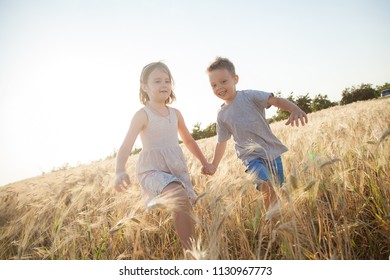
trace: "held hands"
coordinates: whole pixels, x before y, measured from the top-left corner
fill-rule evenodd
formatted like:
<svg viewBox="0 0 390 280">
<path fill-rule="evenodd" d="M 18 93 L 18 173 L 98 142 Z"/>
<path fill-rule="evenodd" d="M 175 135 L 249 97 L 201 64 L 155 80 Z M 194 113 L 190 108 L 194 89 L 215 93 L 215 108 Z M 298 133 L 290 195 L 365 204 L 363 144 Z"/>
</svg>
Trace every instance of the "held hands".
<svg viewBox="0 0 390 280">
<path fill-rule="evenodd" d="M 308 118 L 305 112 L 299 108 L 293 111 L 292 111 L 288 120 L 285 124 L 285 125 L 289 125 L 294 126 L 295 123 L 295 126 L 299 127 L 299 121 L 302 125 L 303 126 L 308 123 Z"/>
<path fill-rule="evenodd" d="M 205 175 L 214 175 L 214 172 L 215 174 L 217 168 L 212 164 L 208 163 L 204 165 L 203 166 L 201 170 L 201 173 Z"/>
<path fill-rule="evenodd" d="M 131 183 L 130 179 L 127 173 L 125 172 L 121 172 L 116 174 L 115 187 L 116 191 L 121 192 L 125 191 Z"/>
</svg>

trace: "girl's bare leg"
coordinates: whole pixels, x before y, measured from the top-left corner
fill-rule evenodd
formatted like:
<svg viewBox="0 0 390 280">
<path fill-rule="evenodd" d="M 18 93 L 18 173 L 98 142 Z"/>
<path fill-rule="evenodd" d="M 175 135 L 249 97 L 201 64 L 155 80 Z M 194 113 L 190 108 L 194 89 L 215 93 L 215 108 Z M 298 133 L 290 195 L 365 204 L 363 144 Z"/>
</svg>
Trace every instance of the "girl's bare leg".
<svg viewBox="0 0 390 280">
<path fill-rule="evenodd" d="M 181 241 L 182 245 L 185 250 L 191 250 L 191 238 L 194 238 L 194 221 L 191 216 L 192 207 L 188 198 L 188 194 L 180 184 L 176 183 L 171 183 L 165 187 L 162 193 L 168 195 L 173 198 L 173 200 L 176 204 L 173 208 L 172 212 L 172 216 L 175 228 L 178 235 Z"/>
</svg>

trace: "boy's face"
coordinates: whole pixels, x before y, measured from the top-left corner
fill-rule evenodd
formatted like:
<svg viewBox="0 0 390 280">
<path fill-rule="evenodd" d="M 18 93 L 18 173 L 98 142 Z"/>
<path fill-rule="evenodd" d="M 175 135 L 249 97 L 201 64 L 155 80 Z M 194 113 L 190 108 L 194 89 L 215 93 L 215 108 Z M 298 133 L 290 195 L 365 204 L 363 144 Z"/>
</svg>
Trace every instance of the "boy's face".
<svg viewBox="0 0 390 280">
<path fill-rule="evenodd" d="M 210 84 L 215 95 L 221 99 L 227 104 L 231 103 L 234 99 L 236 95 L 236 87 L 235 87 L 238 82 L 238 75 L 232 75 L 227 69 L 223 68 L 224 69 L 217 69 L 209 72 L 209 78 Z"/>
</svg>

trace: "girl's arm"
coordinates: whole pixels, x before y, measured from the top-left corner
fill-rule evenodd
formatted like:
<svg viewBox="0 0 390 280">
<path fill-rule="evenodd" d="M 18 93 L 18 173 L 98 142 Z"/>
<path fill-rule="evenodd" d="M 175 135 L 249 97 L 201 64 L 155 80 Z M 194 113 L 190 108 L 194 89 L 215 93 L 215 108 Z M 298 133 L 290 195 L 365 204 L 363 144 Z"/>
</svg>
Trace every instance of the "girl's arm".
<svg viewBox="0 0 390 280">
<path fill-rule="evenodd" d="M 125 166 L 129 156 L 130 156 L 133 147 L 137 137 L 141 130 L 146 126 L 147 122 L 147 116 L 145 112 L 141 109 L 135 114 L 132 120 L 129 128 L 125 138 L 118 152 L 116 162 L 116 176 L 115 187 L 117 191 L 122 191 L 126 186 L 130 184 L 130 180 L 128 176 L 125 171 Z"/>
<path fill-rule="evenodd" d="M 190 152 L 200 161 L 203 166 L 207 166 L 209 165 L 206 159 L 195 140 L 193 138 L 185 124 L 184 119 L 182 115 L 179 110 L 175 109 L 177 117 L 178 117 L 178 131 L 181 138 L 183 142 Z"/>
<path fill-rule="evenodd" d="M 290 112 L 290 116 L 288 120 L 285 124 L 287 125 L 291 124 L 291 126 L 295 126 L 293 125 L 299 126 L 299 120 L 301 123 L 303 127 L 307 122 L 308 124 L 308 119 L 306 113 L 302 110 L 295 104 L 286 99 L 281 98 L 272 96 L 270 96 L 268 100 L 268 105 L 272 105 L 277 107 L 284 111 Z"/>
</svg>

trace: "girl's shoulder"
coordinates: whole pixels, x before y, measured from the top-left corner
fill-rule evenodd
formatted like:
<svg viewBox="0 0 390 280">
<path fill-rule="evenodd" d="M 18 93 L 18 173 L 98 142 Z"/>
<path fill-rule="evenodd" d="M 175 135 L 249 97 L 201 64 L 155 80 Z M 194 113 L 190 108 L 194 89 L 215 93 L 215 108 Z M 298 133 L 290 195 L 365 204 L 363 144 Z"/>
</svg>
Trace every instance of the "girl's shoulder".
<svg viewBox="0 0 390 280">
<path fill-rule="evenodd" d="M 143 115 L 147 116 L 147 112 L 149 109 L 145 106 L 144 106 L 141 108 L 137 111 L 136 111 L 135 115 Z"/>
<path fill-rule="evenodd" d="M 180 123 L 184 121 L 183 115 L 181 113 L 179 109 L 173 107 L 167 106 L 171 112 L 173 112 L 176 116 L 176 117 L 179 122 Z"/>
<path fill-rule="evenodd" d="M 143 122 L 147 122 L 148 118 L 148 115 L 146 109 L 147 111 L 146 107 L 143 107 L 141 108 L 137 111 L 136 112 L 133 117 L 133 119 L 139 121 Z"/>
<path fill-rule="evenodd" d="M 169 112 L 174 112 L 176 115 L 181 114 L 179 110 L 180 109 L 178 109 L 174 107 L 168 106 L 167 104 L 167 108 L 171 111 Z"/>
</svg>

